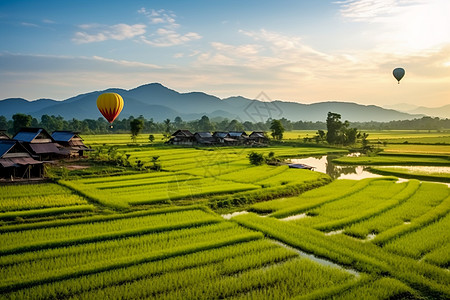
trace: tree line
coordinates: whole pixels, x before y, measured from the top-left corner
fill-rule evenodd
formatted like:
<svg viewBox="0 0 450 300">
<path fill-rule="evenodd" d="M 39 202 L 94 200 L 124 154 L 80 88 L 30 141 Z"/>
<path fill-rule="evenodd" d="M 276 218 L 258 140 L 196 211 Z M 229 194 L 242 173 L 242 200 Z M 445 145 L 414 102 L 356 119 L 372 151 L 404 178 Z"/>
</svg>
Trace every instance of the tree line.
<svg viewBox="0 0 450 300">
<path fill-rule="evenodd" d="M 268 132 L 272 130 L 272 119 L 265 122 L 256 122 L 233 120 L 218 118 L 211 119 L 206 116 L 202 116 L 199 120 L 185 121 L 180 117 L 177 117 L 173 120 L 167 119 L 162 122 L 157 122 L 152 119 L 147 120 L 143 116 L 124 118 L 114 121 L 113 128 L 109 128 L 109 124 L 104 118 L 79 120 L 75 119 L 67 120 L 60 116 L 48 115 L 43 115 L 40 119 L 34 118 L 28 114 L 16 114 L 9 120 L 4 116 L 0 116 L 0 130 L 6 130 L 10 135 L 14 135 L 21 127 L 35 127 L 44 128 L 50 132 L 57 130 L 69 130 L 79 132 L 83 134 L 128 133 L 132 130 L 132 123 L 135 119 L 142 121 L 142 126 L 141 131 L 144 133 L 171 133 L 175 130 L 180 129 L 187 129 L 193 132 L 212 131 L 266 131 Z M 350 122 L 346 121 L 341 124 L 348 129 L 353 128 L 358 128 L 361 130 L 435 130 L 450 129 L 450 119 L 444 119 L 424 117 L 419 119 L 385 122 Z M 285 118 L 279 120 L 285 131 L 298 130 L 328 130 L 327 122 L 295 121 L 291 121 Z M 354 133 L 348 132 L 348 136 Z"/>
</svg>

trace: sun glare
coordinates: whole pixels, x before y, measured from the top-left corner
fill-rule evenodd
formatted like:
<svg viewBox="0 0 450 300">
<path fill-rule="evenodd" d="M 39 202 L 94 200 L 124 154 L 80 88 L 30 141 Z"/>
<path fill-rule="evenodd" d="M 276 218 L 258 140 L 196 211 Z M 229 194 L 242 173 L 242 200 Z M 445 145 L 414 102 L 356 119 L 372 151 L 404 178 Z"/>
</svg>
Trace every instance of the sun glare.
<svg viewBox="0 0 450 300">
<path fill-rule="evenodd" d="M 433 50 L 445 44 L 450 42 L 450 36 L 449 32 L 450 24 L 450 18 L 448 18 L 448 12 L 450 12 L 450 1 L 446 0 L 438 0 L 425 3 L 421 5 L 415 6 L 406 12 L 398 16 L 398 18 L 395 23 L 398 30 L 396 33 L 396 37 L 403 47 L 411 51 Z"/>
</svg>

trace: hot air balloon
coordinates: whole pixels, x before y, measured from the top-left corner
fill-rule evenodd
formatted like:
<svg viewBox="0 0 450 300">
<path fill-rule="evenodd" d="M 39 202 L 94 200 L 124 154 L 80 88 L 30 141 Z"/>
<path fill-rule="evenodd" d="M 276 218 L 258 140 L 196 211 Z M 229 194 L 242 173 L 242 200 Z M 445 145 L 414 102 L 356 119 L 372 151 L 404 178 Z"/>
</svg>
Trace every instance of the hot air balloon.
<svg viewBox="0 0 450 300">
<path fill-rule="evenodd" d="M 395 68 L 393 71 L 393 75 L 397 80 L 399 85 L 401 79 L 402 79 L 405 74 L 405 70 L 402 68 Z"/>
<path fill-rule="evenodd" d="M 105 118 L 110 124 L 116 119 L 122 110 L 124 105 L 123 99 L 119 94 L 115 93 L 102 93 L 97 99 L 97 106 L 99 110 Z M 112 124 L 110 127 L 112 128 Z"/>
</svg>

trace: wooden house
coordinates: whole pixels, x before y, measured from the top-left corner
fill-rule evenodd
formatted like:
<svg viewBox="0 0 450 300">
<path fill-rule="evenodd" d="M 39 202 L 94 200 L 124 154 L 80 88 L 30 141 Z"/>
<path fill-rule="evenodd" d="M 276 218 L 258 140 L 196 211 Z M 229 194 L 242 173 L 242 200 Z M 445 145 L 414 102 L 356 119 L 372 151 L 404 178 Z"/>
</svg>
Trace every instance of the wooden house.
<svg viewBox="0 0 450 300">
<path fill-rule="evenodd" d="M 0 139 L 0 178 L 13 180 L 16 179 L 21 179 L 42 178 L 44 175 L 44 166 L 43 162 L 35 160 L 30 153 L 21 142 L 13 140 Z"/>
<path fill-rule="evenodd" d="M 9 140 L 10 138 L 6 133 L 6 131 L 4 130 L 0 130 L 0 140 Z"/>
<path fill-rule="evenodd" d="M 254 143 L 264 144 L 268 142 L 268 139 L 263 131 L 253 131 L 249 136 L 249 140 L 253 142 Z"/>
<path fill-rule="evenodd" d="M 176 145 L 193 145 L 195 141 L 194 134 L 193 134 L 188 130 L 177 130 L 176 132 L 171 135 L 171 139 L 168 142 L 168 143 Z"/>
<path fill-rule="evenodd" d="M 218 144 L 231 145 L 235 145 L 237 144 L 235 139 L 231 138 L 228 132 L 214 132 L 212 136 L 214 137 L 216 143 Z"/>
<path fill-rule="evenodd" d="M 49 160 L 58 158 L 69 157 L 70 152 L 66 150 L 54 140 L 50 134 L 46 130 L 42 128 L 22 128 L 13 138 L 13 139 L 21 142 L 27 149 L 31 154 L 37 157 L 42 161 L 45 160 Z"/>
<path fill-rule="evenodd" d="M 234 139 L 234 140 L 240 144 L 244 144 L 248 143 L 249 139 L 247 133 L 243 131 L 230 131 L 229 134 L 230 138 Z"/>
<path fill-rule="evenodd" d="M 212 145 L 215 143 L 215 139 L 211 134 L 210 132 L 198 132 L 194 134 L 194 137 L 197 144 L 206 145 Z"/>
<path fill-rule="evenodd" d="M 79 135 L 79 133 L 70 131 L 54 131 L 51 136 L 56 142 L 69 152 L 71 157 L 79 157 L 83 156 L 85 151 L 93 151 L 89 148 L 83 143 L 83 139 Z"/>
</svg>

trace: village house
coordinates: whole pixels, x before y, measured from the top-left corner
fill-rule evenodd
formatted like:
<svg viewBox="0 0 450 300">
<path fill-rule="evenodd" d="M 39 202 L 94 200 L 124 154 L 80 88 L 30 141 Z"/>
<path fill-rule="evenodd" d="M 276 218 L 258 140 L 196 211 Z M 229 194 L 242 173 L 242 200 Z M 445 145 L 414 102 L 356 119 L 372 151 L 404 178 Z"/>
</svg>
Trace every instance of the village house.
<svg viewBox="0 0 450 300">
<path fill-rule="evenodd" d="M 234 139 L 236 141 L 240 144 L 247 144 L 248 142 L 248 135 L 243 131 L 230 131 L 229 134 L 230 138 Z"/>
<path fill-rule="evenodd" d="M 4 139 L 5 141 L 5 139 L 8 140 L 11 138 L 7 135 L 5 130 L 0 130 L 0 140 Z"/>
<path fill-rule="evenodd" d="M 171 135 L 171 139 L 168 142 L 168 143 L 176 145 L 193 145 L 194 141 L 195 141 L 194 134 L 193 134 L 188 130 L 177 130 L 176 132 Z"/>
<path fill-rule="evenodd" d="M 211 134 L 210 132 L 198 132 L 194 134 L 195 141 L 199 144 L 206 145 L 211 145 L 215 143 L 215 139 Z"/>
<path fill-rule="evenodd" d="M 57 158 L 67 157 L 71 154 L 69 151 L 64 149 L 59 149 L 63 147 L 59 145 L 45 129 L 41 128 L 23 128 L 11 139 L 21 142 L 30 153 L 38 158 L 40 161 L 56 159 Z"/>
<path fill-rule="evenodd" d="M 80 157 L 84 156 L 84 151 L 93 151 L 89 148 L 83 143 L 83 139 L 79 135 L 79 133 L 70 131 L 54 131 L 51 136 L 54 140 L 66 150 L 68 151 L 71 157 Z"/>
<path fill-rule="evenodd" d="M 197 132 L 193 134 L 188 130 L 178 130 L 171 135 L 171 139 L 167 143 L 178 145 L 192 145 L 196 144 L 201 145 L 222 145 L 226 146 L 239 145 L 253 145 L 257 144 L 262 145 L 267 144 L 268 140 L 263 131 L 255 131 L 249 136 L 246 132 L 242 131 L 233 131 L 229 132 L 217 131 L 212 134 L 209 132 Z"/>
<path fill-rule="evenodd" d="M 22 143 L 14 140 L 0 139 L 0 178 L 13 180 L 16 179 L 21 179 L 42 178 L 44 175 L 44 163 L 33 158 L 31 154 L 22 144 Z"/>
<path fill-rule="evenodd" d="M 214 132 L 212 136 L 214 137 L 215 141 L 217 144 L 230 145 L 237 145 L 236 140 L 231 138 L 228 132 L 216 132 L 218 131 Z"/>
<path fill-rule="evenodd" d="M 254 143 L 264 144 L 268 142 L 268 138 L 266 137 L 264 132 L 262 131 L 253 131 L 249 136 L 249 140 L 253 142 Z"/>
</svg>

